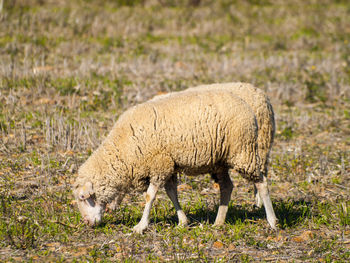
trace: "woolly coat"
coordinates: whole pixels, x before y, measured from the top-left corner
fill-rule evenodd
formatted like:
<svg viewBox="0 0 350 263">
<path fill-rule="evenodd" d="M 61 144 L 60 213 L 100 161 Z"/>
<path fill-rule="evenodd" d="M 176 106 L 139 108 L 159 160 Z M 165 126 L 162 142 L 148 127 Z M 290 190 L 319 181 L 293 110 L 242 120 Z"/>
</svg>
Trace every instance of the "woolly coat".
<svg viewBox="0 0 350 263">
<path fill-rule="evenodd" d="M 96 195 L 96 200 L 101 203 L 107 203 L 133 189 L 145 192 L 150 182 L 160 187 L 175 173 L 181 171 L 191 175 L 214 172 L 220 168 L 234 169 L 250 180 L 260 180 L 260 165 L 257 153 L 257 124 L 255 116 L 249 105 L 244 101 L 230 92 L 223 90 L 204 90 L 199 92 L 188 92 L 184 91 L 162 96 L 131 108 L 121 115 L 109 134 L 98 148 L 79 169 L 76 181 L 76 186 L 82 185 L 89 180 L 92 184 Z"/>
<path fill-rule="evenodd" d="M 256 117 L 258 125 L 258 149 L 260 161 L 261 171 L 262 175 L 267 175 L 267 169 L 270 152 L 274 138 L 275 130 L 275 123 L 274 112 L 271 104 L 269 99 L 265 93 L 261 90 L 248 83 L 235 82 L 233 83 L 219 83 L 215 84 L 203 85 L 198 86 L 187 89 L 187 91 L 220 90 L 224 90 L 228 91 L 244 100 L 252 109 Z"/>
</svg>

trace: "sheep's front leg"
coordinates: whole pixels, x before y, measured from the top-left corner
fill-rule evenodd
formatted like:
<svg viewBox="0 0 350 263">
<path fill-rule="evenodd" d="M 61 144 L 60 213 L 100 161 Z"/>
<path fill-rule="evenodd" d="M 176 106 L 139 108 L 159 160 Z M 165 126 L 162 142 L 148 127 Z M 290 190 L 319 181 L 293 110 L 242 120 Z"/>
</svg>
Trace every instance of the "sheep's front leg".
<svg viewBox="0 0 350 263">
<path fill-rule="evenodd" d="M 167 181 L 165 185 L 166 192 L 169 197 L 174 205 L 175 208 L 178 216 L 179 224 L 180 226 L 184 226 L 187 225 L 187 218 L 180 205 L 178 200 L 177 189 L 177 176 L 176 174 L 171 176 Z"/>
<path fill-rule="evenodd" d="M 277 229 L 276 226 L 277 220 L 272 204 L 269 194 L 269 192 L 267 184 L 267 180 L 266 176 L 263 176 L 263 180 L 264 181 L 255 183 L 258 193 L 260 196 L 263 202 L 265 208 L 267 219 L 272 229 L 276 230 Z"/>
<path fill-rule="evenodd" d="M 122 201 L 124 197 L 124 195 L 126 194 L 123 193 L 119 194 L 111 203 L 110 202 L 106 208 L 107 211 L 115 211 Z"/>
<path fill-rule="evenodd" d="M 228 173 L 227 169 L 226 171 L 223 172 L 219 174 L 217 174 L 213 177 L 217 178 L 217 181 L 220 187 L 220 204 L 217 215 L 214 225 L 217 226 L 222 225 L 225 223 L 226 215 L 228 210 L 228 206 L 233 188 L 233 185 Z"/>
<path fill-rule="evenodd" d="M 142 234 L 141 233 L 148 227 L 149 221 L 149 217 L 151 210 L 152 205 L 155 199 L 157 191 L 158 191 L 158 187 L 154 185 L 151 183 L 149 186 L 145 195 L 146 202 L 144 210 L 142 217 L 140 221 L 133 229 L 134 232 Z"/>
</svg>

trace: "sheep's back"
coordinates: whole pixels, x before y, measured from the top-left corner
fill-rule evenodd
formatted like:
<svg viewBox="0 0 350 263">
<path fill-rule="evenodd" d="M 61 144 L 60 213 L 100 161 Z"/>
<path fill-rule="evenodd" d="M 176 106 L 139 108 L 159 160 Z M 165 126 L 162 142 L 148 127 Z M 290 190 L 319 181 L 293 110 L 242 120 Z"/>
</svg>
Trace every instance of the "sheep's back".
<svg viewBox="0 0 350 263">
<path fill-rule="evenodd" d="M 132 108 L 121 117 L 118 126 L 123 128 L 129 135 L 127 140 L 128 150 L 132 152 L 130 159 L 139 160 L 160 152 L 168 154 L 174 161 L 177 167 L 184 170 L 188 173 L 202 171 L 212 168 L 219 164 L 238 167 L 251 173 L 256 163 L 255 150 L 257 135 L 257 126 L 255 116 L 250 107 L 241 99 L 227 91 L 205 91 L 189 94 L 185 92 L 180 92 L 162 96 Z"/>
</svg>

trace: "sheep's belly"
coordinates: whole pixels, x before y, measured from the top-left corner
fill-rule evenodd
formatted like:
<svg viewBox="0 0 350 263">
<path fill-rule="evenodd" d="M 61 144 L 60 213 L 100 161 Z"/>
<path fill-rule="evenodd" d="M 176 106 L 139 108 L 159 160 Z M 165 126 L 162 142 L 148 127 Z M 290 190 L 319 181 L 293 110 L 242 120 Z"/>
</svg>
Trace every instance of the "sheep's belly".
<svg viewBox="0 0 350 263">
<path fill-rule="evenodd" d="M 222 164 L 218 164 L 216 165 L 205 166 L 197 167 L 180 167 L 175 171 L 178 172 L 183 173 L 189 176 L 195 176 L 197 175 L 211 173 L 209 174 L 215 173 L 221 168 L 223 168 L 227 166 Z"/>
</svg>

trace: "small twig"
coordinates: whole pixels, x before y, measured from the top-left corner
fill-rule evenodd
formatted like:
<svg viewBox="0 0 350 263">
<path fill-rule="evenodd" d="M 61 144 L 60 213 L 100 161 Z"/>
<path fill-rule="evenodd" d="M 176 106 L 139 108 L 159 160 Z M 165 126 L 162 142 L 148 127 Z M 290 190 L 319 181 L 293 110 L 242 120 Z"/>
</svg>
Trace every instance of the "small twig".
<svg viewBox="0 0 350 263">
<path fill-rule="evenodd" d="M 350 188 L 339 184 L 330 184 L 327 186 L 335 186 L 346 190 L 350 189 Z"/>
<path fill-rule="evenodd" d="M 101 245 L 99 249 L 100 250 L 102 250 L 105 245 L 107 244 L 108 240 L 107 238 Z"/>
<path fill-rule="evenodd" d="M 21 128 L 22 136 L 23 150 L 26 150 L 26 140 L 27 142 L 26 129 L 24 123 L 22 123 L 22 128 L 21 126 L 22 130 Z"/>
<path fill-rule="evenodd" d="M 338 192 L 331 189 L 327 189 L 326 187 L 325 191 L 333 194 L 338 195 L 339 193 Z"/>
<path fill-rule="evenodd" d="M 243 221 L 246 221 L 256 223 L 260 221 L 250 219 L 246 219 Z"/>
<path fill-rule="evenodd" d="M 73 225 L 64 223 L 57 220 L 48 220 L 52 223 L 57 223 L 62 225 L 68 227 L 72 228 L 77 229 L 81 226 L 82 222 L 77 225 Z"/>
</svg>

